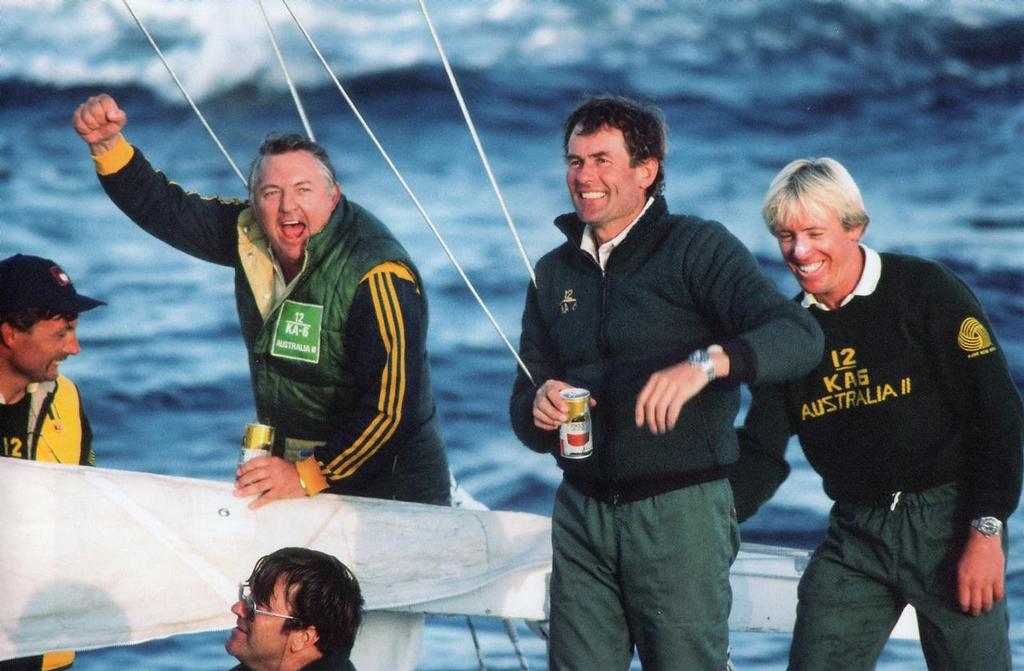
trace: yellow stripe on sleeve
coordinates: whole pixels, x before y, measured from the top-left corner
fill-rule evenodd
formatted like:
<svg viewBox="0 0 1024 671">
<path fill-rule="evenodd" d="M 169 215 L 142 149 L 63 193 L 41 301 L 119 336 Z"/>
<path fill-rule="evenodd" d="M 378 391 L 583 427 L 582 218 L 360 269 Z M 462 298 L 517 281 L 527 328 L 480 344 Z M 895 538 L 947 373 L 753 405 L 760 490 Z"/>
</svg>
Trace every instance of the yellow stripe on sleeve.
<svg viewBox="0 0 1024 671">
<path fill-rule="evenodd" d="M 394 283 L 395 276 L 404 277 L 394 271 L 391 266 L 409 271 L 401 264 L 387 263 L 378 266 L 365 276 L 369 289 L 379 331 L 386 354 L 385 364 L 382 368 L 377 406 L 378 413 L 358 438 L 336 458 L 325 466 L 329 478 L 336 480 L 351 476 L 392 437 L 400 424 L 406 389 L 406 343 L 405 326 Z"/>
</svg>

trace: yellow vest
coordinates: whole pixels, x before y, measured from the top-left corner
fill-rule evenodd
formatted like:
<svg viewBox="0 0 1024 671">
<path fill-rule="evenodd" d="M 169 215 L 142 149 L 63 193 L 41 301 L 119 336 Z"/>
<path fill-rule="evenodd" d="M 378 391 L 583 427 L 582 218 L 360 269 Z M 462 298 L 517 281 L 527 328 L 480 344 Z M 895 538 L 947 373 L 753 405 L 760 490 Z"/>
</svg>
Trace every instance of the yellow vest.
<svg viewBox="0 0 1024 671">
<path fill-rule="evenodd" d="M 77 387 L 67 378 L 59 375 L 54 388 L 48 384 L 40 384 L 32 390 L 31 395 L 28 430 L 30 449 L 35 446 L 35 461 L 95 465 L 91 445 L 83 446 L 83 432 L 80 398 Z M 74 650 L 44 653 L 39 671 L 56 671 L 72 666 L 75 656 Z M 83 462 L 83 449 L 87 452 Z"/>
<path fill-rule="evenodd" d="M 59 375 L 55 383 L 41 383 L 32 388 L 28 427 L 29 449 L 36 461 L 95 465 L 91 445 L 83 445 L 82 413 L 78 389 L 70 380 Z"/>
</svg>

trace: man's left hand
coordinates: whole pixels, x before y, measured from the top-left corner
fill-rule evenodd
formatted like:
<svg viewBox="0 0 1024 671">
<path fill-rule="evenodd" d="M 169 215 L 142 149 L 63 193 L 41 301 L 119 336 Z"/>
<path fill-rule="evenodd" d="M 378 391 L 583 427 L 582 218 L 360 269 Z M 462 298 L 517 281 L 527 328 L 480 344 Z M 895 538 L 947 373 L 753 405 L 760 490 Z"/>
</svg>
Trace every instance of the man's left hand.
<svg viewBox="0 0 1024 671">
<path fill-rule="evenodd" d="M 645 425 L 652 433 L 661 434 L 674 428 L 683 405 L 696 395 L 708 382 L 707 373 L 685 362 L 683 362 L 654 372 L 650 377 L 638 396 L 635 411 L 635 421 L 638 428 Z"/>
<path fill-rule="evenodd" d="M 993 605 L 1004 597 L 1005 558 L 1003 553 L 1000 536 L 986 536 L 971 527 L 963 553 L 959 561 L 957 574 L 958 602 L 962 611 L 976 616 L 992 609 Z"/>
<path fill-rule="evenodd" d="M 279 457 L 271 456 L 258 457 L 240 465 L 236 473 L 235 496 L 243 497 L 258 496 L 255 500 L 249 504 L 249 509 L 256 509 L 276 499 L 305 497 L 297 469 L 294 464 Z"/>
</svg>

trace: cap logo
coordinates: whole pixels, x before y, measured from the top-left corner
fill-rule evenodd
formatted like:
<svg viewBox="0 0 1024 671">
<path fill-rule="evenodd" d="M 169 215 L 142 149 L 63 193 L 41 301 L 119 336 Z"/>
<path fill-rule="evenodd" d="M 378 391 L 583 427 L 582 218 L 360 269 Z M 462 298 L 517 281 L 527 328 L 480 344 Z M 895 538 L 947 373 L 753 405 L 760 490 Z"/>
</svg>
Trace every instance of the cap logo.
<svg viewBox="0 0 1024 671">
<path fill-rule="evenodd" d="M 58 266 L 53 266 L 49 269 L 51 273 L 60 286 L 64 287 L 70 285 L 71 281 L 68 275 Z"/>
</svg>

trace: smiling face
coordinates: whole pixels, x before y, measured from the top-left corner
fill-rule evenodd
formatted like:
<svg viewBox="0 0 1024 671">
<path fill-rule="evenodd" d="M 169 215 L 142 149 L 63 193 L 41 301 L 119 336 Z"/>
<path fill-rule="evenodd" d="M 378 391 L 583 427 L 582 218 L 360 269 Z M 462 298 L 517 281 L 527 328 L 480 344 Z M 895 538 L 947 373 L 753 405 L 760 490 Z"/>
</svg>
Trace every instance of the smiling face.
<svg viewBox="0 0 1024 671">
<path fill-rule="evenodd" d="M 325 227 L 340 197 L 340 188 L 328 178 L 322 166 L 312 154 L 306 151 L 292 151 L 287 153 L 265 156 L 253 192 L 253 210 L 268 239 L 278 261 L 287 274 L 295 275 L 302 266 L 306 245 L 310 239 Z"/>
<path fill-rule="evenodd" d="M 576 131 L 571 134 L 567 147 L 566 158 L 567 165 L 566 182 L 577 214 L 582 221 L 592 227 L 599 243 L 610 241 L 623 230 L 639 215 L 647 201 L 646 191 L 657 175 L 658 161 L 654 157 L 632 164 L 623 134 L 619 129 L 605 126 L 593 133 L 583 135 Z"/>
<path fill-rule="evenodd" d="M 848 230 L 844 227 L 835 213 L 827 210 L 812 214 L 804 208 L 798 208 L 777 224 L 775 233 L 784 260 L 803 290 L 814 295 L 817 300 L 834 310 L 855 289 L 863 271 L 864 261 L 859 244 L 864 228 L 860 226 Z"/>
<path fill-rule="evenodd" d="M 4 354 L 7 382 L 16 381 L 21 388 L 30 383 L 57 380 L 59 363 L 80 351 L 76 331 L 78 319 L 69 320 L 62 316 L 40 320 L 26 331 L 18 330 L 8 323 L 3 323 L 0 327 L 6 348 Z"/>
</svg>

